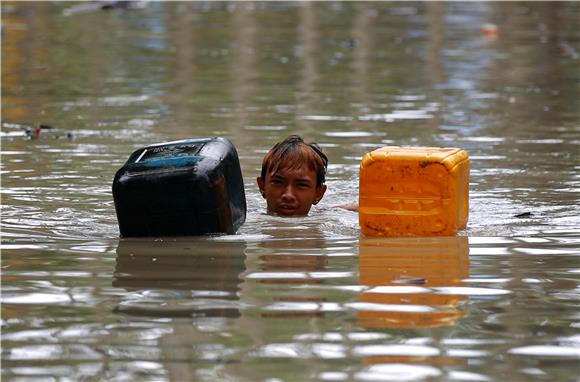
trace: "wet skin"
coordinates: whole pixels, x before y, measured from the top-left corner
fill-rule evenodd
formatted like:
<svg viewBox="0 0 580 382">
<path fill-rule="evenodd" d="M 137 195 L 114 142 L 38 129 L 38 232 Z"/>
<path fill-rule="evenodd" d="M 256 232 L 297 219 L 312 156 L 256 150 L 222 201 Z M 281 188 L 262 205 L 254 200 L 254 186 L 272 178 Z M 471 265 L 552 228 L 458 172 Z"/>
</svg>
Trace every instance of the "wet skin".
<svg viewBox="0 0 580 382">
<path fill-rule="evenodd" d="M 257 180 L 260 191 L 267 202 L 267 209 L 269 214 L 283 216 L 303 216 L 307 215 L 313 204 L 317 204 L 322 198 L 326 190 L 326 185 L 317 186 L 317 177 L 315 171 L 306 167 L 302 167 L 298 169 L 286 169 L 282 168 L 273 174 L 267 174 L 265 180 L 258 176 Z"/>
</svg>

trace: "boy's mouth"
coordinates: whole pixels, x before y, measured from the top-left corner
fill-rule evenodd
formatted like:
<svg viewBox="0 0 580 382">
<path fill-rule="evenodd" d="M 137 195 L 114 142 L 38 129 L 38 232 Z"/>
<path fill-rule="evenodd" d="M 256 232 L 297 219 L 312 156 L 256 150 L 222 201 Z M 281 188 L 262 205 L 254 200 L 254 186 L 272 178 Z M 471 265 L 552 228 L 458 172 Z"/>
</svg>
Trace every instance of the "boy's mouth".
<svg viewBox="0 0 580 382">
<path fill-rule="evenodd" d="M 282 215 L 293 215 L 297 209 L 297 207 L 289 205 L 280 205 L 279 209 Z"/>
</svg>

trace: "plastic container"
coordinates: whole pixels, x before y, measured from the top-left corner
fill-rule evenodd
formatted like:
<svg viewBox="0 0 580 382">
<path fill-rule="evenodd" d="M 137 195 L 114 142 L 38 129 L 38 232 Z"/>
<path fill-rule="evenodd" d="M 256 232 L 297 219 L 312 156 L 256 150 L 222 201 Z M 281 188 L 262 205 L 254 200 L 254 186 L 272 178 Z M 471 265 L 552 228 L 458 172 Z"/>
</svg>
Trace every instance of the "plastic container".
<svg viewBox="0 0 580 382">
<path fill-rule="evenodd" d="M 233 234 L 245 222 L 246 212 L 246 204 L 243 180 L 236 149 L 229 140 L 217 137 L 187 140 L 156 144 L 142 148 L 134 152 L 123 167 L 117 171 L 113 183 L 113 194 L 121 237 L 164 236 L 189 236 L 219 233 Z"/>
<path fill-rule="evenodd" d="M 467 226 L 469 203 L 469 172 L 470 166 L 469 157 L 466 151 L 456 148 L 414 147 L 402 147 L 386 146 L 365 154 L 360 165 L 359 222 L 363 234 L 367 236 L 451 236 Z"/>
</svg>

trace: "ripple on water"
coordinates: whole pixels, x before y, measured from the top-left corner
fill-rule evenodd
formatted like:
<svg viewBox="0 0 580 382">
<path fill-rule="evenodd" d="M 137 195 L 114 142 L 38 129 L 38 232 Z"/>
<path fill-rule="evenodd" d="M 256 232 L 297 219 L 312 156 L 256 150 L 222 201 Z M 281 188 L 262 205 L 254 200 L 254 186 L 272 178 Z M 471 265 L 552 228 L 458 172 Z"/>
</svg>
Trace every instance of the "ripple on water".
<svg viewBox="0 0 580 382">
<path fill-rule="evenodd" d="M 318 379 L 324 381 L 344 381 L 348 380 L 349 375 L 345 372 L 329 371 L 325 372 L 320 372 L 317 376 Z"/>
<path fill-rule="evenodd" d="M 511 294 L 512 292 L 504 289 L 490 288 L 463 287 L 436 287 L 432 288 L 439 294 L 458 295 L 466 295 L 474 297 L 479 296 L 491 296 Z"/>
<path fill-rule="evenodd" d="M 58 304 L 73 302 L 72 301 L 71 297 L 65 294 L 41 293 L 27 293 L 14 296 L 9 296 L 3 295 L 1 301 L 2 299 L 2 304 Z"/>
<path fill-rule="evenodd" d="M 438 368 L 430 366 L 398 363 L 394 363 L 390 364 L 382 364 L 370 366 L 355 374 L 356 380 L 361 381 L 413 381 L 439 377 L 442 373 Z"/>
<path fill-rule="evenodd" d="M 365 345 L 355 346 L 352 351 L 355 356 L 382 356 L 405 357 L 432 357 L 440 355 L 441 351 L 435 347 L 414 345 L 400 344 L 385 345 L 379 344 L 374 344 L 370 345 Z"/>
<path fill-rule="evenodd" d="M 394 122 L 398 120 L 423 120 L 435 118 L 433 114 L 429 114 L 427 110 L 397 110 L 391 113 L 379 114 L 369 114 L 358 117 L 359 120 L 364 121 L 375 121 Z"/>
<path fill-rule="evenodd" d="M 352 121 L 354 117 L 350 116 L 346 116 L 326 115 L 308 115 L 303 117 L 304 120 L 317 121 Z"/>
<path fill-rule="evenodd" d="M 356 332 L 348 333 L 330 332 L 321 334 L 309 333 L 296 335 L 294 338 L 298 341 L 342 341 L 346 340 L 357 341 L 367 341 L 382 340 L 390 337 L 389 335 L 384 333 L 370 332 Z"/>
<path fill-rule="evenodd" d="M 101 359 L 103 355 L 87 346 L 79 345 L 38 345 L 16 347 L 11 349 L 10 354 L 8 354 L 6 358 L 10 360 L 21 361 L 32 360 L 36 361 L 43 360 L 58 360 L 66 353 L 71 360 L 96 360 Z"/>
<path fill-rule="evenodd" d="M 516 252 L 519 252 L 530 255 L 547 255 L 551 256 L 562 255 L 580 255 L 580 250 L 557 248 L 558 249 L 548 248 L 533 248 L 519 247 L 512 249 Z"/>
<path fill-rule="evenodd" d="M 384 136 L 384 133 L 367 132 L 363 131 L 335 131 L 333 132 L 328 132 L 324 133 L 326 137 L 327 136 L 329 137 L 348 138 L 358 138 L 374 136 Z"/>
<path fill-rule="evenodd" d="M 479 381 L 483 382 L 492 381 L 492 379 L 482 374 L 470 372 L 454 370 L 449 372 L 448 376 L 449 380 L 466 381 L 472 381 L 479 382 Z"/>
<path fill-rule="evenodd" d="M 568 346 L 546 345 L 531 345 L 529 346 L 525 346 L 513 348 L 508 351 L 509 354 L 525 356 L 541 357 L 552 358 L 552 357 L 559 358 L 567 358 L 580 359 L 580 346 Z"/>
<path fill-rule="evenodd" d="M 353 302 L 344 304 L 345 307 L 358 311 L 373 312 L 395 312 L 418 313 L 430 313 L 438 311 L 438 309 L 432 306 L 424 305 L 402 304 L 385 304 L 381 303 L 359 302 Z"/>
</svg>

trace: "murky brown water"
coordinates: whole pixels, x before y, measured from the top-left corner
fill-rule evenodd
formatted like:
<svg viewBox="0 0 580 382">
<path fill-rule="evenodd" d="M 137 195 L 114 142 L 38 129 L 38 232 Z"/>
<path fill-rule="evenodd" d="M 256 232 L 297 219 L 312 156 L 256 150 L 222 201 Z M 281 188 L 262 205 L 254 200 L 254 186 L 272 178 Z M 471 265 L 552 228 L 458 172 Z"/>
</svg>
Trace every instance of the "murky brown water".
<svg viewBox="0 0 580 382">
<path fill-rule="evenodd" d="M 579 80 L 580 50 L 579 3 L 401 3 L 151 3 L 140 9 L 70 10 L 74 3 L 2 2 L 2 380 L 213 381 L 377 381 L 430 380 L 453 381 L 575 381 L 579 378 L 580 338 L 577 304 L 580 267 L 579 150 L 580 141 Z M 245 226 L 234 236 L 161 240 L 119 240 L 111 189 L 112 176 L 134 149 L 151 143 L 217 135 L 229 138 L 239 150 L 250 211 Z M 331 206 L 357 199 L 359 161 L 363 153 L 385 144 L 455 146 L 468 150 L 472 160 L 469 228 L 456 238 L 379 240 L 360 237 L 356 215 Z M 266 216 L 255 182 L 263 154 L 277 141 L 295 132 L 321 144 L 330 157 L 327 196 L 309 218 L 285 219 Z M 25 131 L 42 123 L 55 127 L 30 140 Z M 497 24 L 499 34 L 482 34 L 482 24 Z"/>
</svg>

